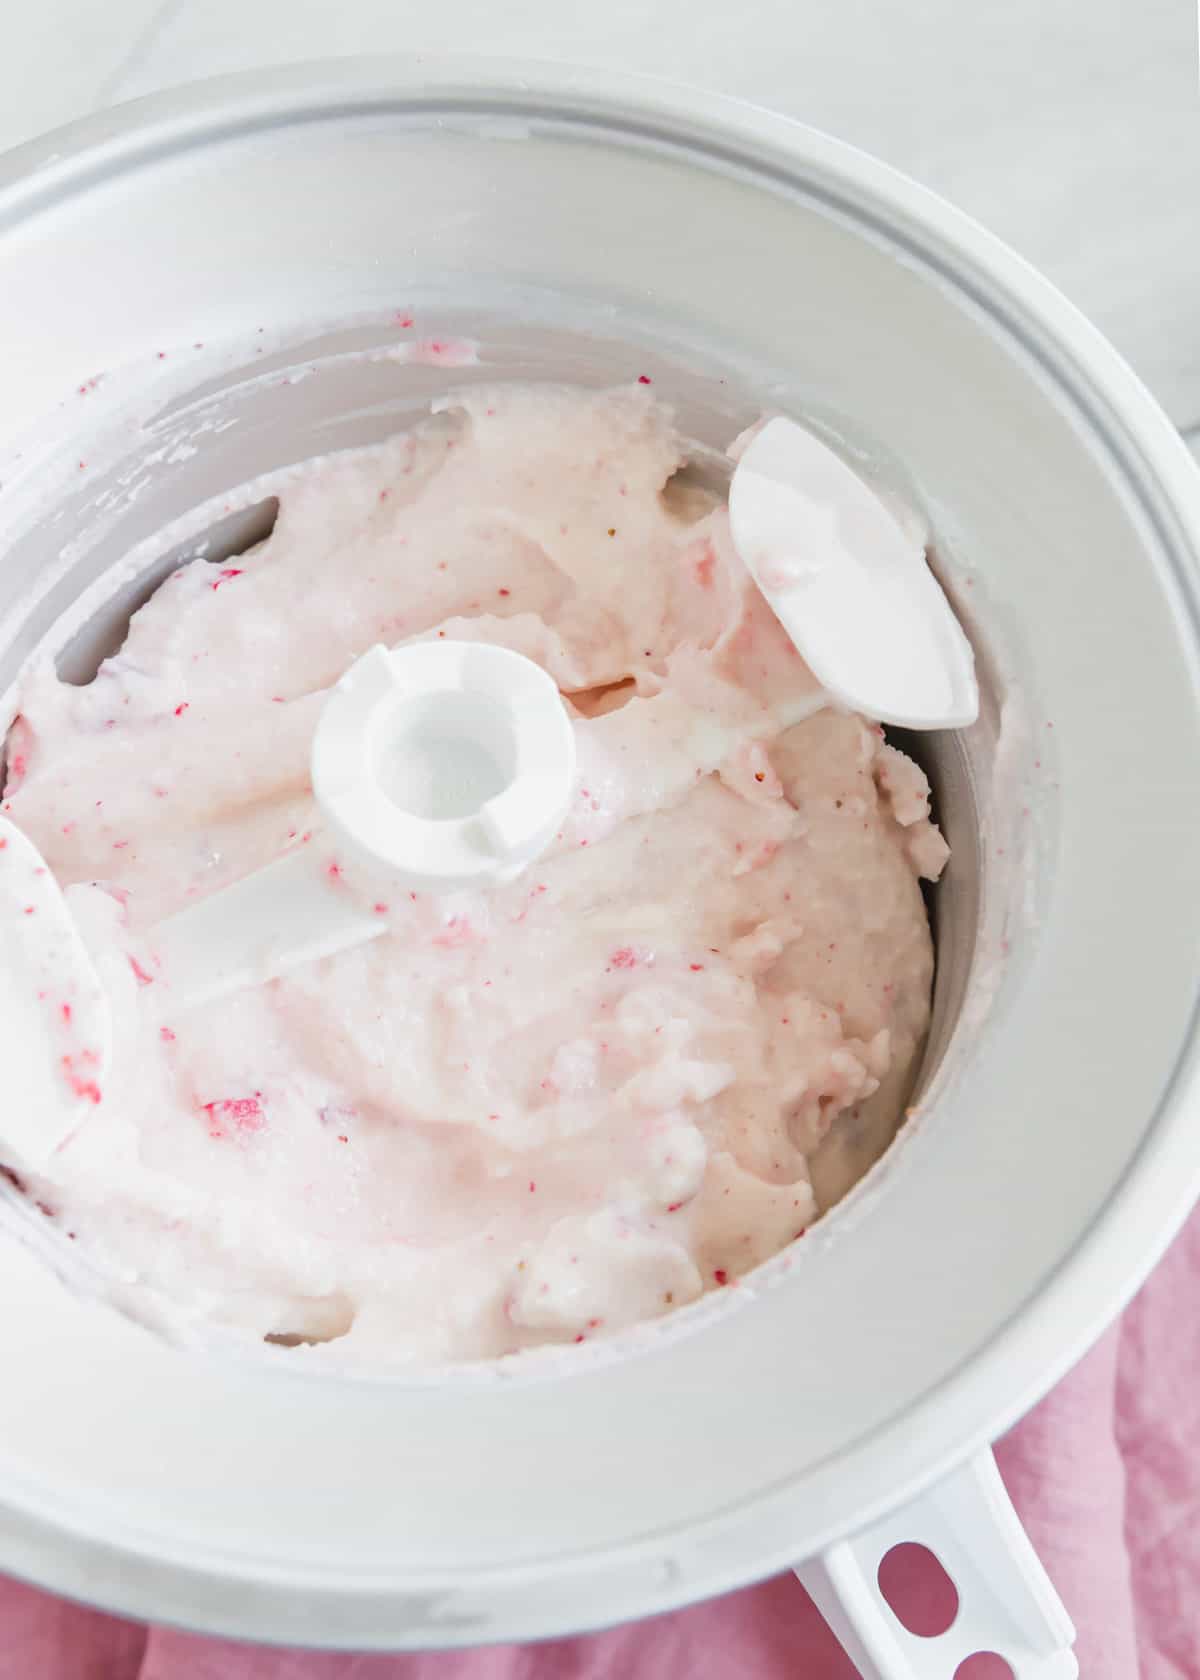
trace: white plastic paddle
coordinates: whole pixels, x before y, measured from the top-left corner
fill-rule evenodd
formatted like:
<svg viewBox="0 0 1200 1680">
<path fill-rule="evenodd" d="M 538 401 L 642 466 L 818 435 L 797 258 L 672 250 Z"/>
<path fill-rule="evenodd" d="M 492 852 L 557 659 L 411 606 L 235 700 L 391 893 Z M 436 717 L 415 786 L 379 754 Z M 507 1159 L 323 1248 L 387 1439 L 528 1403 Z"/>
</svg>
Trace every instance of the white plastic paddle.
<svg viewBox="0 0 1200 1680">
<path fill-rule="evenodd" d="M 732 541 L 749 572 L 823 688 L 836 701 L 875 720 L 915 729 L 958 728 L 972 724 L 979 711 L 972 648 L 927 562 L 923 547 L 905 532 L 874 491 L 826 444 L 790 419 L 777 416 L 752 438 L 735 468 L 728 496 Z"/>
<path fill-rule="evenodd" d="M 109 1000 L 62 892 L 38 851 L 16 826 L 0 816 L 0 1015 L 5 1028 L 5 1093 L 0 1121 L 0 1148 L 4 1164 L 37 1169 L 100 1100 L 112 1048 Z"/>
</svg>

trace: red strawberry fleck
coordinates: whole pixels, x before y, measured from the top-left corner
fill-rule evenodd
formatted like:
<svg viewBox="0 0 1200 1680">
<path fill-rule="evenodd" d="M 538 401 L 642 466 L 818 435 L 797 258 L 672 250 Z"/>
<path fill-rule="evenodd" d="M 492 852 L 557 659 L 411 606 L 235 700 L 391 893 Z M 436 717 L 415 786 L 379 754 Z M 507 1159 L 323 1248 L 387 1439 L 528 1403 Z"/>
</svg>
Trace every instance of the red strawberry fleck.
<svg viewBox="0 0 1200 1680">
<path fill-rule="evenodd" d="M 713 1277 L 716 1283 L 720 1286 L 725 1286 L 728 1282 L 728 1274 L 726 1270 L 722 1268 L 714 1269 Z"/>
<path fill-rule="evenodd" d="M 691 564 L 692 575 L 700 588 L 707 589 L 712 588 L 716 559 L 715 553 L 710 542 L 704 541 Z"/>
<path fill-rule="evenodd" d="M 101 1102 L 101 1091 L 94 1077 L 89 1077 L 76 1071 L 75 1064 L 77 1060 L 93 1065 L 99 1060 L 95 1051 L 84 1051 L 78 1058 L 67 1055 L 62 1057 L 62 1063 L 66 1080 L 73 1092 L 78 1096 L 86 1098 L 96 1105 Z"/>
<path fill-rule="evenodd" d="M 177 705 L 174 710 L 174 715 L 178 717 L 182 716 L 185 711 L 189 708 L 189 703 L 185 701 Z"/>
<path fill-rule="evenodd" d="M 154 983 L 154 977 L 143 968 L 135 957 L 131 955 L 128 960 L 139 986 L 147 986 Z"/>
<path fill-rule="evenodd" d="M 256 1092 L 250 1097 L 218 1100 L 200 1105 L 209 1117 L 210 1137 L 221 1138 L 227 1135 L 223 1120 L 230 1119 L 238 1130 L 251 1133 L 260 1131 L 266 1126 L 266 1118 L 261 1105 L 261 1093 Z"/>
<path fill-rule="evenodd" d="M 210 586 L 213 591 L 219 589 L 222 583 L 232 579 L 243 574 L 243 568 L 230 567 L 222 569 L 218 577 Z"/>
<path fill-rule="evenodd" d="M 641 373 L 638 377 L 638 383 L 644 385 L 648 385 L 652 383 L 651 377 Z"/>
</svg>

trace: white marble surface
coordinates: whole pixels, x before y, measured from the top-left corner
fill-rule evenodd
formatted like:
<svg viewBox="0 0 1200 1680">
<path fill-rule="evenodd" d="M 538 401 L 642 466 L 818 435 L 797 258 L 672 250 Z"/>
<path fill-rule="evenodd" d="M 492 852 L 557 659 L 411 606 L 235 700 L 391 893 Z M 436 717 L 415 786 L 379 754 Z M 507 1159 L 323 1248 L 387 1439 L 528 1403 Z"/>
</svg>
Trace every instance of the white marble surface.
<svg viewBox="0 0 1200 1680">
<path fill-rule="evenodd" d="M 568 59 L 662 74 L 759 101 L 858 143 L 938 189 L 1000 233 L 1060 284 L 1121 348 L 1181 426 L 1200 431 L 1200 123 L 1194 7 L 1179 0 L 1008 0 L 998 7 L 939 0 L 743 0 L 734 9 L 710 0 L 609 0 L 585 7 L 574 0 L 441 0 L 421 6 L 407 0 L 45 0 L 7 28 L 0 63 L 0 146 L 114 101 L 227 70 L 334 54 L 461 49 Z"/>
</svg>

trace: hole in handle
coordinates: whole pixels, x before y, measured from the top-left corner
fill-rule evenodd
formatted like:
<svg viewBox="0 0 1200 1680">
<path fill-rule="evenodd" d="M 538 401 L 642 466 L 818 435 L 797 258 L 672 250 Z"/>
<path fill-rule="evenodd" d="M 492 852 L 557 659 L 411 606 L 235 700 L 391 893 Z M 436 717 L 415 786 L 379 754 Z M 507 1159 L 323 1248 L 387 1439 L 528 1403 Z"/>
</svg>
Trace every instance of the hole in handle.
<svg viewBox="0 0 1200 1680">
<path fill-rule="evenodd" d="M 1004 1658 L 993 1652 L 979 1651 L 970 1655 L 959 1664 L 954 1673 L 953 1680 L 1016 1680 L 1013 1669 Z"/>
<path fill-rule="evenodd" d="M 892 1547 L 881 1560 L 877 1574 L 879 1590 L 895 1617 L 907 1631 L 920 1637 L 933 1638 L 945 1633 L 954 1623 L 959 1609 L 959 1596 L 953 1581 L 937 1557 L 927 1546 L 914 1542 L 903 1542 Z M 969 1676 L 965 1680 L 988 1680 L 987 1675 Z"/>
</svg>

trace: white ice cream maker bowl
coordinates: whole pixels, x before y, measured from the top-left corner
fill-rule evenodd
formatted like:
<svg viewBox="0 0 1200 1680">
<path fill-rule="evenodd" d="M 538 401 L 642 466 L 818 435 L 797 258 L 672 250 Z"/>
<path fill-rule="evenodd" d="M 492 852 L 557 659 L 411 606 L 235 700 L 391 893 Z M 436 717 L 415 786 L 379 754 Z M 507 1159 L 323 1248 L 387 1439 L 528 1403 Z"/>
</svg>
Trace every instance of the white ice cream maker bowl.
<svg viewBox="0 0 1200 1680">
<path fill-rule="evenodd" d="M 316 1367 L 301 1348 L 173 1347 L 129 1320 L 162 1316 L 133 1280 L 96 1276 L 16 1191 L 3 1202 L 8 1358 L 0 1410 L 0 1566 L 135 1615 L 289 1643 L 395 1648 L 544 1636 L 665 1609 L 795 1564 L 864 1676 L 948 1675 L 972 1649 L 997 1649 L 1023 1680 L 1073 1674 L 1069 1625 L 980 1450 L 1046 1390 L 1136 1288 L 1192 1202 L 1200 913 L 1197 583 L 1200 505 L 1195 469 L 1156 406 L 1098 336 L 1018 259 L 931 196 L 845 148 L 777 118 L 692 93 L 560 68 L 394 62 L 293 69 L 163 96 L 35 143 L 0 169 L 0 246 L 20 343 L 0 397 L 0 688 L 39 645 L 82 681 L 115 622 L 187 553 L 221 559 L 255 537 L 222 508 L 238 485 L 319 452 L 383 438 L 454 388 L 488 379 L 649 380 L 700 443 L 718 447 L 768 409 L 810 420 L 927 509 L 940 570 L 974 638 L 983 698 L 979 721 L 923 750 L 955 857 L 933 903 L 939 956 L 935 1019 L 912 1122 L 866 1180 L 803 1241 L 746 1280 L 654 1326 L 507 1368 L 368 1373 Z M 878 1590 L 878 1560 L 900 1539 L 930 1544 L 957 1583 L 959 1617 L 933 1641 L 908 1634 Z M 436 349 L 454 338 L 479 341 L 480 366 L 456 366 Z"/>
</svg>

